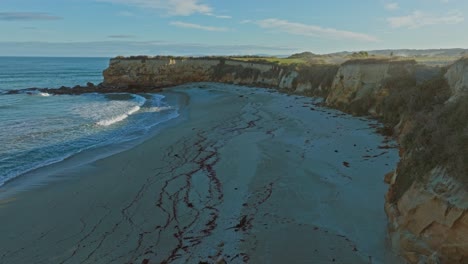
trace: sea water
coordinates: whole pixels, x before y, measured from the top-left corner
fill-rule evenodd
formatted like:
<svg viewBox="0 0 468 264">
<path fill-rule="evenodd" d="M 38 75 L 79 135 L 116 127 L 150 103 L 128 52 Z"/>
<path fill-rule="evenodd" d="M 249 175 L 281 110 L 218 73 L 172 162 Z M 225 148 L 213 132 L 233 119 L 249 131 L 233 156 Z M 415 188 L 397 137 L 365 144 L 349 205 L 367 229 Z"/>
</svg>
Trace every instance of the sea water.
<svg viewBox="0 0 468 264">
<path fill-rule="evenodd" d="M 33 87 L 46 88 L 56 88 L 62 86 L 84 85 L 88 82 L 98 83 L 102 82 L 102 71 L 108 66 L 108 58 L 32 58 L 0 57 L 0 186 L 12 179 L 27 172 L 65 159 L 82 151 L 133 140 L 147 133 L 153 127 L 178 116 L 178 105 L 169 105 L 163 95 L 146 93 L 138 94 L 123 93 L 105 94 L 94 93 L 79 95 L 52 95 L 45 93 L 33 93 L 5 94 L 6 91 Z"/>
</svg>

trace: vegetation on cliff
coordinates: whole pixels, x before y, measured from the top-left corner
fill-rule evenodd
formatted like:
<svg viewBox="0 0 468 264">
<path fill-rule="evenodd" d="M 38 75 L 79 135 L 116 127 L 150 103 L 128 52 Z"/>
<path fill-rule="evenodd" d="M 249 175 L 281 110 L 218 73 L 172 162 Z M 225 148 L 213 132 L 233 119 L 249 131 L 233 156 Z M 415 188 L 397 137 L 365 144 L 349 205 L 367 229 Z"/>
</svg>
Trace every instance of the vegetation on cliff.
<svg viewBox="0 0 468 264">
<path fill-rule="evenodd" d="M 437 95 L 432 98 L 433 105 L 426 105 L 419 111 L 411 112 L 409 118 L 412 123 L 412 129 L 403 135 L 400 142 L 402 147 L 410 152 L 407 159 L 401 159 L 398 169 L 398 173 L 406 176 L 397 178 L 395 185 L 396 196 L 393 198 L 398 199 L 409 188 L 414 181 L 424 181 L 432 169 L 439 167 L 446 169 L 450 175 L 460 181 L 468 190 L 468 123 L 467 119 L 468 115 L 468 96 L 463 96 L 454 102 L 441 103 L 441 95 Z M 422 98 L 430 98 L 423 94 Z"/>
<path fill-rule="evenodd" d="M 468 96 L 463 96 L 453 101 L 448 101 L 451 95 L 449 86 L 444 76 L 446 69 L 441 69 L 439 76 L 418 84 L 414 75 L 403 75 L 385 80 L 383 86 L 389 93 L 382 101 L 378 110 L 385 124 L 390 127 L 408 124 L 409 128 L 405 131 L 400 131 L 400 142 L 401 148 L 408 152 L 406 158 L 402 159 L 398 167 L 398 174 L 406 176 L 397 178 L 395 185 L 396 194 L 395 199 L 399 198 L 411 185 L 415 181 L 424 181 L 430 171 L 437 167 L 445 168 L 454 177 L 461 181 L 468 189 Z"/>
<path fill-rule="evenodd" d="M 398 176 L 392 190 L 394 191 L 391 202 L 396 202 L 409 188 L 415 182 L 425 182 L 432 169 L 439 168 L 446 169 L 449 174 L 464 184 L 468 190 L 468 96 L 462 96 L 451 102 L 452 93 L 445 75 L 447 71 L 446 67 L 419 68 L 415 60 L 394 60 L 390 58 L 377 59 L 369 58 L 370 59 L 350 60 L 343 65 L 361 65 L 382 63 L 390 65 L 386 77 L 381 82 L 378 89 L 364 93 L 360 90 L 360 97 L 354 94 L 350 97 L 354 99 L 347 104 L 340 103 L 336 106 L 343 110 L 358 115 L 369 115 L 369 113 L 380 119 L 390 132 L 399 138 L 400 146 L 404 153 L 397 169 Z"/>
<path fill-rule="evenodd" d="M 327 64 L 310 64 L 308 65 L 301 65 L 296 67 L 295 69 L 298 73 L 298 75 L 294 82 L 293 86 L 296 86 L 301 83 L 309 83 L 313 89 L 304 92 L 305 95 L 312 96 L 319 96 L 324 97 L 327 95 L 339 68 L 339 65 Z M 320 87 L 322 89 L 317 89 Z"/>
<path fill-rule="evenodd" d="M 267 57 L 252 57 L 248 56 L 250 57 L 232 57 L 229 59 L 240 61 L 242 61 L 254 63 L 264 63 L 280 65 L 285 66 L 295 64 L 302 64 L 307 62 L 305 59 L 301 58 L 287 58 Z"/>
</svg>

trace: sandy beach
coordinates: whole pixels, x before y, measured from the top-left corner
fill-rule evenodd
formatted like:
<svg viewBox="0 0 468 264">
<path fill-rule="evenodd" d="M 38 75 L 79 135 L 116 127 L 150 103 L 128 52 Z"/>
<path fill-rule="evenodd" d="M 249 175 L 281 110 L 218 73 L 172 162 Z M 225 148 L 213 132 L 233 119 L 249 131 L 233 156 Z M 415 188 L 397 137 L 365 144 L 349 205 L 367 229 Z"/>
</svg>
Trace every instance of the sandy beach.
<svg viewBox="0 0 468 264">
<path fill-rule="evenodd" d="M 42 186 L 20 192 L 0 201 L 0 263 L 225 263 L 279 263 L 402 263 L 391 251 L 386 231 L 387 221 L 383 207 L 387 187 L 383 181 L 384 175 L 394 169 L 398 160 L 398 150 L 387 146 L 396 144 L 375 133 L 376 121 L 358 118 L 318 106 L 316 99 L 278 93 L 272 90 L 218 84 L 202 83 L 171 88 L 167 93 L 182 93 L 187 102 L 179 118 L 170 121 L 155 135 L 133 148 L 91 163 L 67 168 L 60 164 L 44 168 L 39 171 L 56 180 Z"/>
</svg>

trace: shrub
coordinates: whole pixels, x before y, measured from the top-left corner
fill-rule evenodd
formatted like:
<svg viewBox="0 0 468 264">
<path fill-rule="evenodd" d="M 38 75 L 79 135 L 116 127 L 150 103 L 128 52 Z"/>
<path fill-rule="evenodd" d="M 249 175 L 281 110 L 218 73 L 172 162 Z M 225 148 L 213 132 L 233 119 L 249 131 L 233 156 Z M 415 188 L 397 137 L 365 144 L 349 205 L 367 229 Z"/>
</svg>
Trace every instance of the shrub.
<svg viewBox="0 0 468 264">
<path fill-rule="evenodd" d="M 442 167 L 447 168 L 449 173 L 468 187 L 468 96 L 463 96 L 452 102 L 441 103 L 436 100 L 443 100 L 444 96 L 440 96 L 435 95 L 432 102 L 435 104 L 424 104 L 418 105 L 420 111 L 411 115 L 411 121 L 413 125 L 413 129 L 401 137 L 401 146 L 408 151 L 407 158 L 400 161 L 398 172 L 406 177 L 398 177 L 396 183 L 398 192 L 396 198 L 400 197 L 410 186 L 413 181 L 423 181 L 430 171 L 436 167 Z M 421 98 L 427 98 L 427 95 L 421 94 Z"/>
<path fill-rule="evenodd" d="M 297 66 L 297 70 L 299 74 L 295 81 L 298 83 L 305 83 L 309 82 L 314 90 L 320 86 L 323 88 L 322 92 L 316 91 L 313 93 L 316 95 L 326 95 L 327 91 L 332 85 L 334 79 L 339 68 L 338 65 L 314 64 L 316 65 L 303 65 Z"/>
</svg>

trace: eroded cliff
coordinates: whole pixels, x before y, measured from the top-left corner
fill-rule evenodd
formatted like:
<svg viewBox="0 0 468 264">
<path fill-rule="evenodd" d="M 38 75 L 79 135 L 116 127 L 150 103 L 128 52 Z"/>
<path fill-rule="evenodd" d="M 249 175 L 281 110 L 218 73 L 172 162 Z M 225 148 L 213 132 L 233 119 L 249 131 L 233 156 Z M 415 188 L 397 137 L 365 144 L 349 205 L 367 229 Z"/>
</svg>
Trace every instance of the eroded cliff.
<svg viewBox="0 0 468 264">
<path fill-rule="evenodd" d="M 468 263 L 468 218 L 467 214 L 468 200 L 467 192 L 468 160 L 468 98 L 466 91 L 468 81 L 465 77 L 467 73 L 467 60 L 460 60 L 447 69 L 443 70 L 439 76 L 415 88 L 415 94 L 403 100 L 408 105 L 399 121 L 399 138 L 402 154 L 397 170 L 387 181 L 391 185 L 386 197 L 385 209 L 389 218 L 389 228 L 393 244 L 411 263 Z"/>
<path fill-rule="evenodd" d="M 397 137 L 400 144 L 401 159 L 394 173 L 389 174 L 385 179 L 390 185 L 386 198 L 385 209 L 389 218 L 389 230 L 394 247 L 411 263 L 468 263 L 468 198 L 466 194 L 468 183 L 468 59 L 461 59 L 448 68 L 423 66 L 409 60 L 375 59 L 364 59 L 347 61 L 341 65 L 318 64 L 290 65 L 279 65 L 271 63 L 257 63 L 233 60 L 226 58 L 208 58 L 139 57 L 135 58 L 116 58 L 111 60 L 109 68 L 105 70 L 103 87 L 117 87 L 124 89 L 143 87 L 166 87 L 192 82 L 206 81 L 275 88 L 281 91 L 325 98 L 327 105 L 356 115 L 370 115 L 381 119 L 391 133 Z"/>
<path fill-rule="evenodd" d="M 270 63 L 255 63 L 232 60 L 224 58 L 188 58 L 178 57 L 174 58 L 164 57 L 156 58 L 140 58 L 136 59 L 120 58 L 111 59 L 109 67 L 103 73 L 105 87 L 119 87 L 123 89 L 136 86 L 153 87 L 162 87 L 173 86 L 191 82 L 201 82 L 205 81 L 274 88 L 292 92 L 296 91 L 304 93 L 329 90 L 339 65 L 311 65 L 296 67 L 278 65 Z"/>
</svg>

